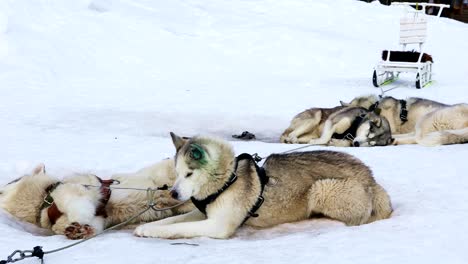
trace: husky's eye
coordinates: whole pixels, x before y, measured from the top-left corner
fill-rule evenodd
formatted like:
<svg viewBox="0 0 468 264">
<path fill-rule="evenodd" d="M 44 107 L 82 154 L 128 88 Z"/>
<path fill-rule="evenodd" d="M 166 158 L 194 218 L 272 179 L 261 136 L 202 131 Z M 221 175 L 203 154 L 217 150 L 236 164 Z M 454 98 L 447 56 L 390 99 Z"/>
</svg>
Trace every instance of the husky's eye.
<svg viewBox="0 0 468 264">
<path fill-rule="evenodd" d="M 186 174 L 185 178 L 190 178 L 188 177 L 192 176 L 193 172 L 190 172 Z"/>
<path fill-rule="evenodd" d="M 190 157 L 194 160 L 200 160 L 202 158 L 202 154 L 200 150 L 197 148 L 192 148 L 190 153 Z"/>
</svg>

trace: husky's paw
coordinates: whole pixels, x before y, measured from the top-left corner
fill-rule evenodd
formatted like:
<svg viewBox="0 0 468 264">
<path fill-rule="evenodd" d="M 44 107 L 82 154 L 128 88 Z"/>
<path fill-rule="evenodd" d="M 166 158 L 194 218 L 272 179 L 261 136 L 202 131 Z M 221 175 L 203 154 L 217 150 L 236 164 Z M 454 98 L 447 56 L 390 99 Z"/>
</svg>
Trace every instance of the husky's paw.
<svg viewBox="0 0 468 264">
<path fill-rule="evenodd" d="M 169 191 L 160 191 L 155 197 L 155 206 L 158 208 L 165 208 L 174 206 L 181 203 L 179 200 L 172 198 L 172 197 Z"/>
<path fill-rule="evenodd" d="M 290 135 L 282 137 L 280 141 L 283 143 L 290 144 L 297 144 L 299 140 L 298 139 L 296 136 L 292 135 Z"/>
<path fill-rule="evenodd" d="M 85 224 L 86 225 L 82 225 L 76 222 L 72 222 L 68 227 L 66 227 L 64 234 L 65 234 L 67 238 L 74 240 L 78 239 L 82 239 L 90 237 L 95 234 L 95 232 L 94 228 L 89 225 Z"/>
<path fill-rule="evenodd" d="M 288 139 L 288 142 L 292 144 L 298 144 L 299 142 L 298 138 L 294 136 L 290 136 Z"/>
</svg>

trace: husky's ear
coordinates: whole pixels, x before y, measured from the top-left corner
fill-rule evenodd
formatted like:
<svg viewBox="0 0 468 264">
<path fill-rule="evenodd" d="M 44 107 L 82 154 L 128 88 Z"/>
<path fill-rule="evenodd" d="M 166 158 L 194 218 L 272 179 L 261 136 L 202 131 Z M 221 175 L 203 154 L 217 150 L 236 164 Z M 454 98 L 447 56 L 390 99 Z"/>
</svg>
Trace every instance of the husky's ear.
<svg viewBox="0 0 468 264">
<path fill-rule="evenodd" d="M 341 107 L 342 106 L 346 107 L 350 106 L 350 104 L 342 101 L 340 100 Z"/>
<path fill-rule="evenodd" d="M 42 163 L 40 163 L 40 164 L 36 166 L 32 173 L 34 175 L 40 174 L 44 174 L 46 172 L 45 169 L 45 165 Z"/>
<path fill-rule="evenodd" d="M 182 138 L 178 136 L 172 132 L 170 132 L 171 137 L 174 145 L 176 149 L 176 151 L 177 153 L 184 144 L 185 144 L 186 140 L 185 140 Z"/>
<path fill-rule="evenodd" d="M 371 121 L 379 128 L 381 127 L 382 120 L 380 119 L 382 118 L 377 118 L 379 117 L 375 118 Z"/>
<path fill-rule="evenodd" d="M 372 112 L 368 112 L 370 113 L 366 113 L 368 114 L 366 115 L 368 119 L 372 124 L 373 125 L 379 128 L 381 127 L 382 122 L 382 118 L 374 113 Z"/>
</svg>

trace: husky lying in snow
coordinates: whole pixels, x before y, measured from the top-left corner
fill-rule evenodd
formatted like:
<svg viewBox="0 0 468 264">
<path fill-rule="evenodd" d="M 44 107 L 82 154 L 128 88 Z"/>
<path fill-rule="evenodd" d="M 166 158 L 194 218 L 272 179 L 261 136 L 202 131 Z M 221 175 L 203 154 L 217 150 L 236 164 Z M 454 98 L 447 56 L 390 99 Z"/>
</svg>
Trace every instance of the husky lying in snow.
<svg viewBox="0 0 468 264">
<path fill-rule="evenodd" d="M 326 144 L 336 146 L 383 146 L 391 144 L 393 141 L 388 121 L 384 118 L 362 107 L 348 107 L 341 106 L 332 108 L 312 108 L 304 111 L 295 116 L 291 122 L 291 124 L 282 134 L 280 141 L 284 143 L 300 143 L 322 145 Z"/>
<path fill-rule="evenodd" d="M 30 175 L 26 175 L 0 188 L 0 207 L 20 220 L 35 224 L 40 227 L 49 229 L 58 234 L 63 234 L 72 239 L 81 239 L 102 232 L 104 228 L 120 223 L 146 208 L 147 202 L 147 193 L 143 191 L 129 190 L 115 190 L 111 193 L 108 187 L 112 181 L 104 181 L 92 174 L 77 174 L 66 178 L 61 181 L 47 174 L 44 165 L 39 165 Z M 121 182 L 117 187 L 154 188 L 166 185 L 172 185 L 175 179 L 173 160 L 169 158 L 135 173 L 114 175 L 112 179 Z M 132 224 L 152 221 L 177 214 L 188 212 L 194 208 L 191 203 L 170 210 L 157 212 L 150 210 L 135 220 Z M 169 191 L 155 191 L 155 199 L 158 207 L 166 207 L 176 205 L 178 201 L 170 197 Z M 87 187 L 83 185 L 103 186 L 101 188 Z"/>
<path fill-rule="evenodd" d="M 384 97 L 380 99 L 375 95 L 357 97 L 349 103 L 342 103 L 343 106 L 359 106 L 367 109 L 372 108 L 376 109 L 384 117 L 389 121 L 392 133 L 395 138 L 394 145 L 407 144 L 419 144 L 429 146 L 464 143 L 468 143 L 468 104 L 462 104 L 448 105 L 426 99 L 412 97 L 405 100 L 399 100 L 392 97 Z"/>
<path fill-rule="evenodd" d="M 257 227 L 267 227 L 283 223 L 298 221 L 319 214 L 341 221 L 348 225 L 359 225 L 390 217 L 392 210 L 391 203 L 388 195 L 382 187 L 376 183 L 369 168 L 353 156 L 341 152 L 323 151 L 299 152 L 287 154 L 273 154 L 267 158 L 262 168 L 258 167 L 249 154 L 242 154 L 236 158 L 231 146 L 225 141 L 204 137 L 196 137 L 186 140 L 171 133 L 172 139 L 176 149 L 176 181 L 171 191 L 172 196 L 182 201 L 191 200 L 198 209 L 188 213 L 171 217 L 137 227 L 135 231 L 136 236 L 168 238 L 189 238 L 201 236 L 216 238 L 229 238 L 242 223 Z"/>
</svg>

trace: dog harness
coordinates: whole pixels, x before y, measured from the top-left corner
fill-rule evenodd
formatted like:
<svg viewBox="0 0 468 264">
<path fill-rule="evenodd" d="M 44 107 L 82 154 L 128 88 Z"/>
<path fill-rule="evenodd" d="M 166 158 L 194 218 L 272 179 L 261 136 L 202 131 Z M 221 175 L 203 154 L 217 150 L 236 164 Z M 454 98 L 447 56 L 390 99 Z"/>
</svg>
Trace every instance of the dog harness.
<svg viewBox="0 0 468 264">
<path fill-rule="evenodd" d="M 365 116 L 364 114 L 363 114 L 356 117 L 351 124 L 351 125 L 347 130 L 340 134 L 336 133 L 335 132 L 332 136 L 332 138 L 337 139 L 344 139 L 352 141 L 356 136 L 357 130 L 359 126 L 362 122 Z"/>
<path fill-rule="evenodd" d="M 408 115 L 407 104 L 406 100 L 399 100 L 400 106 L 400 120 L 402 121 L 402 125 L 403 124 L 408 121 Z M 369 108 L 369 112 L 373 112 L 372 111 L 379 115 L 380 115 L 381 110 L 378 107 L 380 102 L 378 100 L 376 103 L 372 104 Z"/>
<path fill-rule="evenodd" d="M 40 208 L 37 222 L 40 223 L 41 210 L 47 209 L 48 219 L 53 226 L 56 222 L 63 214 L 58 208 L 51 195 L 54 190 L 61 184 L 61 182 L 57 182 L 50 185 L 46 188 L 46 195 L 43 200 L 43 202 Z M 111 196 L 111 192 L 110 185 L 116 181 L 114 180 L 103 180 L 97 176 L 96 177 L 101 184 L 100 188 L 100 192 L 102 195 L 99 206 L 96 209 L 95 216 L 101 216 L 105 218 L 107 217 L 107 213 L 105 208 Z"/>
<path fill-rule="evenodd" d="M 228 189 L 237 179 L 237 175 L 236 173 L 239 161 L 244 160 L 250 160 L 254 163 L 256 170 L 258 176 L 260 181 L 261 186 L 261 190 L 256 202 L 249 211 L 244 219 L 241 224 L 242 225 L 251 217 L 258 217 L 258 214 L 255 212 L 260 208 L 264 201 L 263 193 L 265 186 L 268 182 L 269 178 L 266 174 L 264 168 L 258 166 L 255 159 L 251 154 L 244 153 L 236 157 L 234 171 L 231 175 L 229 179 L 219 190 L 205 198 L 206 199 L 199 200 L 193 197 L 190 198 L 192 202 L 202 213 L 206 215 L 206 207 L 217 199 L 221 193 Z"/>
<path fill-rule="evenodd" d="M 37 218 L 37 222 L 40 223 L 40 219 L 42 210 L 48 208 L 47 213 L 52 226 L 53 225 L 54 225 L 56 221 L 62 214 L 54 202 L 54 200 L 51 194 L 61 183 L 62 182 L 55 182 L 57 183 L 50 184 L 45 190 L 47 195 L 44 197 L 43 202 L 40 208 L 38 217 Z"/>
<path fill-rule="evenodd" d="M 380 109 L 378 108 L 380 101 L 378 101 L 376 102 L 369 107 L 368 111 L 371 112 L 376 112 L 376 114 L 379 114 L 380 113 Z"/>
<path fill-rule="evenodd" d="M 403 124 L 408 121 L 408 115 L 407 104 L 406 100 L 399 100 L 400 106 L 400 120 L 402 121 L 402 125 Z"/>
</svg>

